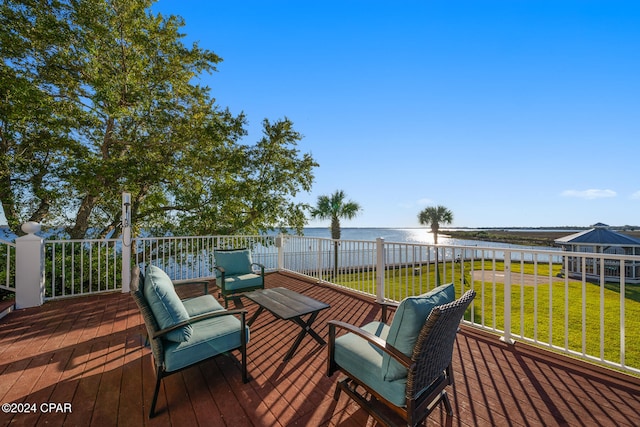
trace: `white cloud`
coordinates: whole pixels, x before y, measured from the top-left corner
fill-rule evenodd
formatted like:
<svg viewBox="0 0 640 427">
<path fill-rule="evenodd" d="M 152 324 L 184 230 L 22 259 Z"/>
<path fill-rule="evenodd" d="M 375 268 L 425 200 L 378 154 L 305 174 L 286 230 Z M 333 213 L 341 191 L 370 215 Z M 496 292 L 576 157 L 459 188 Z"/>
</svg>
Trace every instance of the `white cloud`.
<svg viewBox="0 0 640 427">
<path fill-rule="evenodd" d="M 618 194 L 614 191 L 609 189 L 589 189 L 580 191 L 578 190 L 566 190 L 561 193 L 562 196 L 569 197 L 581 198 L 589 200 L 597 199 L 602 198 L 609 198 L 614 197 Z"/>
<path fill-rule="evenodd" d="M 634 200 L 640 200 L 640 191 L 637 191 L 631 195 L 630 198 Z"/>
<path fill-rule="evenodd" d="M 423 199 L 419 199 L 416 203 L 420 206 L 426 206 L 431 204 L 434 202 L 430 199 L 426 198 L 421 198 Z"/>
</svg>

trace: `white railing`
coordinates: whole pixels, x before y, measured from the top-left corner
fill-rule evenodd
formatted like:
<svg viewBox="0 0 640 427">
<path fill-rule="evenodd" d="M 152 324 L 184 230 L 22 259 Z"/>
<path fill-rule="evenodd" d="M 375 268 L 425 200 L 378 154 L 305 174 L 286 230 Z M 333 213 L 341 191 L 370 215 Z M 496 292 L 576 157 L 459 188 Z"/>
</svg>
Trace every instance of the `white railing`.
<svg viewBox="0 0 640 427">
<path fill-rule="evenodd" d="M 211 279 L 215 277 L 214 268 L 215 264 L 214 250 L 219 249 L 246 248 L 251 249 L 253 262 L 263 264 L 268 271 L 273 271 L 277 269 L 277 259 L 276 236 L 198 236 L 196 237 L 166 237 L 158 238 L 152 237 L 136 238 L 133 242 L 132 258 L 134 263 L 142 267 L 149 264 L 155 265 L 163 269 L 174 280 L 199 279 Z"/>
<path fill-rule="evenodd" d="M 407 296 L 423 293 L 442 283 L 454 282 L 459 293 L 474 288 L 478 295 L 465 320 L 468 324 L 499 334 L 508 342 L 517 339 L 640 375 L 640 330 L 637 326 L 640 315 L 640 285 L 636 283 L 640 273 L 640 257 L 608 254 L 578 253 L 548 250 L 410 244 L 404 243 L 340 241 L 338 247 L 338 265 L 336 270 L 334 240 L 289 236 L 284 239 L 284 262 L 281 268 L 373 296 L 399 301 Z"/>
<path fill-rule="evenodd" d="M 118 239 L 89 239 L 87 240 L 48 240 L 44 241 L 45 259 L 45 299 L 52 299 L 114 291 L 122 289 L 121 267 L 123 262 L 122 255 L 122 241 Z"/>
<path fill-rule="evenodd" d="M 16 247 L 14 243 L 8 242 L 0 239 L 0 289 L 8 291 L 15 292 L 15 253 Z"/>
<path fill-rule="evenodd" d="M 384 242 L 383 238 L 375 241 L 339 240 L 293 236 L 209 236 L 205 237 L 143 237 L 134 239 L 129 248 L 120 240 L 44 241 L 46 299 L 118 290 L 123 290 L 124 272 L 133 264 L 161 266 L 174 279 L 214 278 L 214 249 L 251 248 L 254 261 L 265 265 L 268 271 L 289 271 L 377 298 L 399 301 L 406 297 L 426 292 L 441 283 L 454 282 L 458 293 L 474 288 L 478 294 L 464 322 L 498 334 L 508 343 L 516 339 L 640 375 L 640 284 L 640 256 L 621 255 L 548 250 Z M 11 246 L 6 244 L 7 251 L 0 258 L 10 272 L 12 261 Z M 131 248 L 131 259 L 122 259 L 123 249 Z"/>
<path fill-rule="evenodd" d="M 377 261 L 376 256 L 376 242 L 368 241 L 344 240 L 335 241 L 331 239 L 302 237 L 298 236 L 282 236 L 283 255 L 280 269 L 298 273 L 321 282 L 327 282 L 367 294 L 376 294 L 375 278 Z M 335 261 L 336 247 L 338 256 L 337 269 Z"/>
</svg>

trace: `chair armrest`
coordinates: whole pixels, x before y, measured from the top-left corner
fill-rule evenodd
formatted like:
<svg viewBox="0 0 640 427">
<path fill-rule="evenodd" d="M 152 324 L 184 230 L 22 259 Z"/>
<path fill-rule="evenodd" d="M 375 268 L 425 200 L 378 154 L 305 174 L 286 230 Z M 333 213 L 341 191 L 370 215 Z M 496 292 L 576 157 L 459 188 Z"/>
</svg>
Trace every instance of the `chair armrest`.
<svg viewBox="0 0 640 427">
<path fill-rule="evenodd" d="M 214 266 L 214 269 L 217 270 L 220 274 L 220 278 L 219 282 L 217 276 L 216 278 L 216 283 L 218 287 L 224 291 L 225 289 L 225 270 L 223 267 L 219 266 Z"/>
<path fill-rule="evenodd" d="M 235 309 L 233 310 L 218 310 L 196 316 L 187 320 L 180 322 L 169 327 L 155 332 L 151 338 L 154 339 L 161 337 L 172 331 L 197 322 L 213 318 L 218 317 L 229 315 L 235 315 L 240 314 L 243 325 L 245 322 L 245 317 L 248 310 L 242 309 Z"/>
<path fill-rule="evenodd" d="M 394 310 L 398 308 L 400 304 L 396 302 L 386 301 L 382 301 L 382 302 L 377 303 L 381 305 L 382 311 L 381 315 L 381 319 L 383 323 L 387 323 L 387 313 L 389 309 L 393 309 Z"/>
<path fill-rule="evenodd" d="M 253 262 L 251 265 L 252 266 L 258 266 L 260 268 L 261 274 L 263 277 L 264 275 L 265 266 L 262 264 Z"/>
<path fill-rule="evenodd" d="M 336 337 L 335 332 L 336 327 L 347 330 L 349 332 L 353 333 L 379 348 L 384 352 L 388 354 L 396 360 L 402 365 L 409 369 L 412 363 L 411 358 L 406 355 L 382 339 L 358 327 L 344 322 L 332 320 L 333 321 L 328 321 L 329 327 L 329 334 L 330 346 L 332 349 Z"/>
<path fill-rule="evenodd" d="M 191 285 L 203 285 L 203 293 L 204 295 L 208 294 L 208 286 L 209 282 L 208 280 L 200 279 L 186 279 L 182 280 L 178 280 L 172 281 L 174 287 L 180 286 Z"/>
</svg>

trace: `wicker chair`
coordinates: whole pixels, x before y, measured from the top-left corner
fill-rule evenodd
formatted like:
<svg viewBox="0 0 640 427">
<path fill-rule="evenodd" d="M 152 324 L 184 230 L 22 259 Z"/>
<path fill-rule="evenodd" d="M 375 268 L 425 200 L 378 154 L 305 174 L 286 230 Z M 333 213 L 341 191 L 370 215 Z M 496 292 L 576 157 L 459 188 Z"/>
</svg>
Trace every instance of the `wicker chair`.
<svg viewBox="0 0 640 427">
<path fill-rule="evenodd" d="M 449 416 L 454 415 L 445 388 L 453 382 L 451 366 L 453 346 L 460 321 L 475 296 L 475 291 L 470 290 L 457 300 L 428 308 L 428 304 L 435 302 L 432 294 L 426 294 L 427 304 L 423 303 L 421 310 L 429 309 L 428 317 L 422 321 L 412 349 L 407 353 L 398 342 L 390 343 L 394 329 L 381 322 L 372 322 L 360 328 L 338 321 L 329 321 L 329 343 L 328 376 L 339 370 L 346 375 L 338 381 L 334 397 L 337 401 L 342 390 L 380 423 L 384 425 L 404 425 L 415 426 L 421 423 L 439 403 L 443 402 Z M 418 322 L 421 314 L 409 315 L 405 312 L 394 315 L 393 322 L 411 319 Z M 344 329 L 350 332 L 336 338 L 336 328 Z M 400 329 L 411 330 L 411 325 L 400 325 Z M 404 336 L 403 340 L 412 341 L 412 337 Z M 442 296 L 441 287 L 434 290 Z"/>
<path fill-rule="evenodd" d="M 156 382 L 148 418 L 154 417 L 156 404 L 161 382 L 164 377 L 236 349 L 240 350 L 242 377 L 243 383 L 248 381 L 246 362 L 246 345 L 249 339 L 249 330 L 245 321 L 246 310 L 225 310 L 211 295 L 207 294 L 181 301 L 173 288 L 173 284 L 165 273 L 154 267 L 150 277 L 148 268 L 146 281 L 137 266 L 132 269 L 131 284 L 131 293 L 142 314 L 148 334 L 147 340 L 150 345 L 156 370 Z M 154 301 L 156 292 L 150 288 L 156 288 L 164 300 Z M 174 310 L 171 314 L 161 313 L 165 309 Z"/>
</svg>

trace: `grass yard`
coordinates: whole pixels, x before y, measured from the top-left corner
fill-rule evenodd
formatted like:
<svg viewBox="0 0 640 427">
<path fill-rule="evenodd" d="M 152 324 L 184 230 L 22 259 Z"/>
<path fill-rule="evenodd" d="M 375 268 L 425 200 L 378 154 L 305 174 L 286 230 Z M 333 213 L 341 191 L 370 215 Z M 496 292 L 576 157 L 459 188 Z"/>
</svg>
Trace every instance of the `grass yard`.
<svg viewBox="0 0 640 427">
<path fill-rule="evenodd" d="M 511 332 L 514 337 L 526 338 L 546 347 L 553 346 L 640 369 L 640 285 L 626 285 L 624 298 L 620 294 L 620 284 L 610 283 L 602 285 L 568 279 L 558 278 L 561 268 L 560 264 L 513 262 L 511 266 Z M 449 263 L 438 271 L 441 283 L 455 282 L 458 296 L 462 289 L 469 290 L 472 284 L 477 293 L 472 312 L 468 312 L 464 318 L 471 319 L 472 313 L 475 322 L 498 332 L 504 331 L 504 262 L 476 261 L 475 262 Z M 433 265 L 425 265 L 419 268 L 398 268 L 385 271 L 385 297 L 398 301 L 410 295 L 417 295 L 436 287 L 436 272 Z M 375 272 L 339 274 L 336 280 L 326 278 L 345 287 L 376 295 Z M 621 309 L 624 305 L 624 317 Z"/>
</svg>

